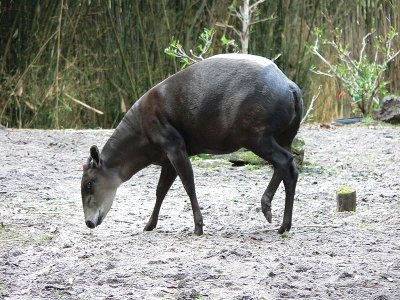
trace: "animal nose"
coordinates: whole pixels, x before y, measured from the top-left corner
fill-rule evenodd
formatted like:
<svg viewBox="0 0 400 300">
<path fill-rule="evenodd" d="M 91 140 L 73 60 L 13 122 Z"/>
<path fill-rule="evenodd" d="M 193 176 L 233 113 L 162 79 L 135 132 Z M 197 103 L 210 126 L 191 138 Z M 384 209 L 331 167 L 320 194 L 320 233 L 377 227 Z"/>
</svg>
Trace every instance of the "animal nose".
<svg viewBox="0 0 400 300">
<path fill-rule="evenodd" d="M 95 223 L 90 220 L 86 221 L 87 228 L 88 226 L 91 230 L 92 229 L 96 227 Z"/>
</svg>

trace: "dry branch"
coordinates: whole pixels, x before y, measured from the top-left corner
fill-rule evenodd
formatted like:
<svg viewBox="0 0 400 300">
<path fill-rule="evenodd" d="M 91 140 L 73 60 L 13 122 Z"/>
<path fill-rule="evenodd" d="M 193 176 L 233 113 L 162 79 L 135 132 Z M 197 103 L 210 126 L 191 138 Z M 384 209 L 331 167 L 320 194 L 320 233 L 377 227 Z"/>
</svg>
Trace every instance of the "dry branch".
<svg viewBox="0 0 400 300">
<path fill-rule="evenodd" d="M 320 85 L 318 89 L 318 93 L 312 97 L 312 99 L 308 109 L 303 118 L 301 121 L 301 124 L 304 123 L 310 113 L 313 109 L 314 104 L 317 99 L 319 96 L 320 95 L 322 86 Z"/>
<path fill-rule="evenodd" d="M 84 107 L 89 109 L 101 115 L 105 114 L 101 111 L 97 109 L 92 107 L 85 103 L 79 100 L 64 92 L 64 95 L 73 101 L 79 104 Z"/>
</svg>

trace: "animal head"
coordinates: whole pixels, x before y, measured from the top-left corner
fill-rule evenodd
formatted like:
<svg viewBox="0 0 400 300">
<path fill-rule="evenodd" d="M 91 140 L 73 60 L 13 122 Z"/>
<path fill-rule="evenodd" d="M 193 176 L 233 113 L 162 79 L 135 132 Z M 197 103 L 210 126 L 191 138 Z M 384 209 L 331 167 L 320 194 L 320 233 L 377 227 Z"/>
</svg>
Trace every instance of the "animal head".
<svg viewBox="0 0 400 300">
<path fill-rule="evenodd" d="M 83 208 L 86 225 L 91 229 L 101 224 L 111 207 L 118 187 L 121 182 L 116 171 L 112 169 L 108 169 L 101 159 L 97 146 L 92 146 L 90 149 L 90 155 L 86 164 L 83 165 L 83 174 L 81 182 L 81 191 Z"/>
</svg>

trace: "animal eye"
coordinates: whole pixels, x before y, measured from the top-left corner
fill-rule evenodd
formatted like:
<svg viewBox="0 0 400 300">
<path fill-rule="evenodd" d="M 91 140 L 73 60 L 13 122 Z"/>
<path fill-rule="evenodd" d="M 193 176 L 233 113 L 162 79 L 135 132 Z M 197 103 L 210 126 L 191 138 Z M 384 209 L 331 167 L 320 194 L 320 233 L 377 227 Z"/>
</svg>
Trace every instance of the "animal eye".
<svg viewBox="0 0 400 300">
<path fill-rule="evenodd" d="M 90 181 L 86 184 L 86 188 L 89 190 L 91 190 L 92 186 L 92 182 Z"/>
</svg>

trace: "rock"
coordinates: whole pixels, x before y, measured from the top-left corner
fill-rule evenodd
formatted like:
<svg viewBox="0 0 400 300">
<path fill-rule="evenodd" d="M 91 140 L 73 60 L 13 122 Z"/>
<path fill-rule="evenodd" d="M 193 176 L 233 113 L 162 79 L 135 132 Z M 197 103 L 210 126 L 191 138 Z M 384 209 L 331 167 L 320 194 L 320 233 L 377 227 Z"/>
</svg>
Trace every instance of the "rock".
<svg viewBox="0 0 400 300">
<path fill-rule="evenodd" d="M 339 279 L 352 278 L 354 277 L 354 274 L 350 273 L 345 271 L 346 272 L 344 272 L 339 275 Z"/>
<path fill-rule="evenodd" d="M 376 119 L 387 122 L 396 123 L 400 123 L 400 96 L 389 95 L 384 97 L 381 105 L 380 110 L 376 111 L 374 115 Z"/>
<path fill-rule="evenodd" d="M 200 299 L 204 296 L 202 294 L 195 289 L 191 289 L 189 290 L 183 290 L 176 293 L 174 295 L 175 298 L 180 300 L 193 299 Z"/>
<path fill-rule="evenodd" d="M 277 274 L 272 271 L 270 271 L 268 275 L 270 277 L 275 277 Z"/>
<path fill-rule="evenodd" d="M 19 256 L 23 254 L 23 250 L 22 252 L 20 249 L 16 249 L 12 251 L 11 254 L 11 255 L 15 257 Z"/>
</svg>

